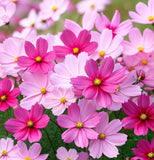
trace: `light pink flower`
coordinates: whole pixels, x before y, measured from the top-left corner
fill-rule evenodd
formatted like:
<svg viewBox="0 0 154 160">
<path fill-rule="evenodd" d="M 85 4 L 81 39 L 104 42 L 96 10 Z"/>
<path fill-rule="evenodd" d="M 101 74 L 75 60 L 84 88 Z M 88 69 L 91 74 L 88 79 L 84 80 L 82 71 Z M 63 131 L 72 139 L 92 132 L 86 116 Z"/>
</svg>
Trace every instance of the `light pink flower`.
<svg viewBox="0 0 154 160">
<path fill-rule="evenodd" d="M 122 123 L 125 129 L 133 129 L 134 127 L 134 134 L 137 135 L 147 135 L 148 131 L 148 127 L 149 128 L 153 131 L 154 131 L 154 125 L 153 121 L 154 117 L 154 104 L 153 102 L 150 106 L 149 97 L 150 96 L 140 95 L 138 98 L 138 105 L 137 105 L 133 102 L 129 100 L 128 102 L 123 104 L 122 108 L 125 114 L 127 114 L 129 117 L 124 118 L 122 121 Z"/>
<path fill-rule="evenodd" d="M 68 151 L 63 147 L 59 147 L 57 150 L 57 152 L 56 157 L 60 160 L 67 160 L 68 159 L 73 160 L 77 160 L 78 156 L 79 156 L 76 150 L 74 149 L 69 149 L 69 151 Z"/>
<path fill-rule="evenodd" d="M 154 1 L 152 0 L 148 0 L 148 5 L 144 4 L 146 3 L 140 2 L 136 5 L 136 9 L 137 13 L 131 11 L 129 12 L 129 16 L 131 17 L 133 22 L 143 24 L 153 24 L 154 22 Z"/>
<path fill-rule="evenodd" d="M 0 80 L 0 111 L 4 111 L 10 107 L 8 106 L 12 107 L 16 106 L 18 103 L 18 99 L 16 98 L 20 93 L 20 92 L 19 88 L 14 88 L 13 90 L 11 80 L 8 79 L 8 78 L 4 78 L 6 79 Z"/>
<path fill-rule="evenodd" d="M 86 30 L 82 30 L 79 34 L 77 38 L 76 36 L 71 30 L 65 29 L 67 30 L 64 30 L 61 36 L 60 37 L 60 38 L 64 44 L 66 46 L 54 46 L 53 48 L 57 57 L 63 59 L 64 59 L 67 54 L 72 54 L 76 56 L 77 56 L 82 52 L 87 52 L 89 56 L 90 55 L 96 50 L 97 46 L 98 46 L 96 42 L 90 42 L 91 38 L 91 37 L 90 33 Z"/>
<path fill-rule="evenodd" d="M 111 30 L 112 30 L 113 34 L 113 36 L 117 35 L 118 34 L 124 37 L 125 36 L 127 35 L 132 27 L 132 22 L 129 20 L 123 21 L 121 24 L 120 21 L 121 19 L 120 14 L 118 10 L 116 10 L 114 15 L 110 23 L 109 19 L 102 13 L 101 12 L 101 17 L 99 14 L 97 15 L 96 24 L 95 24 L 98 31 L 102 32 L 105 28 L 107 28 Z"/>
<path fill-rule="evenodd" d="M 55 73 L 52 73 L 50 76 L 50 78 L 53 84 L 58 87 L 68 88 L 72 87 L 72 84 L 69 82 L 71 81 L 70 79 L 74 77 L 81 76 L 85 76 L 86 74 L 84 68 L 86 63 L 89 58 L 87 54 L 88 53 L 82 52 L 84 53 L 79 54 L 79 56 L 77 57 L 73 55 L 67 55 L 64 61 L 64 63 L 60 63 L 56 64 L 55 65 L 54 69 Z"/>
<path fill-rule="evenodd" d="M 0 138 L 0 159 L 3 160 L 17 160 L 18 158 L 17 154 L 18 150 L 18 149 L 15 145 L 14 147 L 14 142 L 11 138 L 7 138 L 7 139 L 2 138 L 1 140 Z"/>
<path fill-rule="evenodd" d="M 52 94 L 49 94 L 44 102 L 46 104 L 43 106 L 49 106 L 47 107 L 52 108 L 52 112 L 54 115 L 58 115 L 62 114 L 69 105 L 71 105 L 71 103 L 75 103 L 76 99 L 74 96 L 74 94 L 71 88 L 59 88 L 55 87 L 51 93 Z"/>
<path fill-rule="evenodd" d="M 113 72 L 114 66 L 114 62 L 112 58 L 110 57 L 104 59 L 99 69 L 97 63 L 97 62 L 91 59 L 86 63 L 85 70 L 87 74 L 88 77 L 84 76 L 79 76 L 75 78 L 71 78 L 71 83 L 76 89 L 84 91 L 82 93 L 86 100 L 87 99 L 96 99 L 97 102 L 99 106 L 104 107 L 111 105 L 112 101 L 110 93 L 115 93 L 119 83 L 123 82 L 126 77 L 125 76 L 125 70 L 126 69 L 122 68 Z"/>
<path fill-rule="evenodd" d="M 41 104 L 46 108 L 51 108 L 51 105 L 49 104 L 47 105 L 46 103 L 47 99 L 45 99 L 49 96 L 50 98 L 50 95 L 53 89 L 53 85 L 50 83 L 49 79 L 48 74 L 43 74 L 39 72 L 34 73 L 26 72 L 22 75 L 23 83 L 19 86 L 22 95 L 27 96 L 23 98 L 20 103 L 21 107 L 27 109 L 27 110 L 31 109 L 31 106 L 35 104 L 37 101 L 40 105 Z"/>
<path fill-rule="evenodd" d="M 49 119 L 48 115 L 44 114 L 43 113 L 43 107 L 37 103 L 36 104 L 32 106 L 32 108 L 30 112 L 27 112 L 29 111 L 20 107 L 15 108 L 14 112 L 15 118 L 13 119 L 9 119 L 9 120 L 5 122 L 5 127 L 9 133 L 14 133 L 14 135 L 15 139 L 19 140 L 24 141 L 27 139 L 28 139 L 30 143 L 40 141 L 41 137 L 42 139 L 42 134 L 40 130 L 38 129 L 43 128 L 44 128 L 48 125 Z"/>
<path fill-rule="evenodd" d="M 62 140 L 63 138 L 64 142 L 69 143 L 73 141 L 75 142 L 76 146 L 83 148 L 88 146 L 88 139 L 96 139 L 98 135 L 92 128 L 94 128 L 99 122 L 100 117 L 99 116 L 97 112 L 95 110 L 95 106 L 91 105 L 89 104 L 91 103 L 86 103 L 83 101 L 80 102 L 82 103 L 78 105 L 75 103 L 71 104 L 68 108 L 68 115 L 60 115 L 57 120 L 59 126 L 63 127 L 64 128 L 68 128 L 62 135 Z"/>
<path fill-rule="evenodd" d="M 139 160 L 137 159 L 146 160 L 152 160 L 154 155 L 154 138 L 152 138 L 151 144 L 146 140 L 145 139 L 141 139 L 137 144 L 137 148 L 132 148 L 133 152 L 135 156 L 136 157 L 131 158 L 131 160 Z"/>
<path fill-rule="evenodd" d="M 0 6 L 0 14 L 1 12 L 0 17 L 0 26 L 2 26 L 9 22 L 12 17 L 14 14 L 16 10 L 16 5 L 14 3 L 10 2 L 11 3 L 8 3 L 4 6 Z"/>
<path fill-rule="evenodd" d="M 154 50 L 153 46 L 154 48 L 154 32 L 152 30 L 148 29 L 148 28 L 144 30 L 143 35 L 142 37 L 140 30 L 137 28 L 133 28 L 129 33 L 129 38 L 130 42 L 126 41 L 123 41 L 123 45 L 124 49 L 123 53 L 126 55 L 134 55 L 140 52 L 140 53 L 144 52 L 145 53 L 150 53 Z"/>
<path fill-rule="evenodd" d="M 40 14 L 42 14 L 42 16 L 45 20 L 46 19 L 52 18 L 53 21 L 57 21 L 59 20 L 61 15 L 67 10 L 69 2 L 68 0 L 57 0 L 59 1 L 55 0 L 43 0 L 42 4 L 41 2 L 40 5 Z"/>
<path fill-rule="evenodd" d="M 24 142 L 20 141 L 19 140 L 17 144 L 18 150 L 18 155 L 20 159 L 21 160 L 46 160 L 48 156 L 48 154 L 44 154 L 40 155 L 41 151 L 41 145 L 39 143 L 35 143 L 31 146 L 30 147 L 28 151 L 26 144 Z"/>
<path fill-rule="evenodd" d="M 38 70 L 43 73 L 48 73 L 48 71 L 52 70 L 53 66 L 54 65 L 50 62 L 53 61 L 55 58 L 55 56 L 53 52 L 47 52 L 48 46 L 48 42 L 44 39 L 42 38 L 38 38 L 36 44 L 36 49 L 34 46 L 31 42 L 27 41 L 25 43 L 25 51 L 28 57 L 24 56 L 18 57 L 18 62 L 17 62 L 19 66 L 23 67 L 27 67 L 29 72 L 33 72 L 32 73 L 39 71 Z"/>
<path fill-rule="evenodd" d="M 88 29 L 86 30 L 91 30 L 93 27 L 95 23 L 96 17 L 97 19 L 97 12 L 103 11 L 106 8 L 104 7 L 112 1 L 108 0 L 96 0 L 98 1 L 94 0 L 84 0 L 82 1 L 77 4 L 77 9 L 80 14 L 83 14 L 84 13 L 82 21 L 83 28 Z"/>
<path fill-rule="evenodd" d="M 95 129 L 98 134 L 99 134 L 97 140 L 92 140 L 89 147 L 90 155 L 94 158 L 100 158 L 102 155 L 103 154 L 108 157 L 110 158 L 117 157 L 118 153 L 119 154 L 118 150 L 116 146 L 120 146 L 124 144 L 127 140 L 127 135 L 122 133 L 116 133 L 121 130 L 122 126 L 122 125 L 119 119 L 115 119 L 108 123 L 109 121 L 109 117 L 107 113 L 105 112 L 101 112 L 100 114 L 101 118 L 99 123 L 96 127 Z"/>
<path fill-rule="evenodd" d="M 79 158 L 78 156 L 77 160 L 89 160 L 89 156 L 87 152 L 83 152 L 83 151 L 79 153 Z"/>
<path fill-rule="evenodd" d="M 24 46 L 25 42 L 25 41 L 19 38 L 11 37 L 10 37 L 4 41 L 2 45 L 2 48 L 0 50 L 0 64 L 2 64 L 2 69 L 9 75 L 13 75 L 11 76 L 17 77 L 17 73 L 21 70 L 21 66 L 20 68 L 17 63 L 19 55 L 20 56 L 26 55 L 25 54 Z"/>
<path fill-rule="evenodd" d="M 91 57 L 92 58 L 96 60 L 97 59 L 102 59 L 104 56 L 105 58 L 110 56 L 114 59 L 118 57 L 118 56 L 122 54 L 123 48 L 121 44 L 121 43 L 123 39 L 120 35 L 117 35 L 113 37 L 112 31 L 107 29 L 104 29 L 101 34 L 100 34 L 96 32 L 90 33 L 95 37 L 95 41 L 98 43 L 98 47 L 95 52 L 95 53 L 92 54 Z M 97 33 L 97 37 L 96 35 Z"/>
</svg>

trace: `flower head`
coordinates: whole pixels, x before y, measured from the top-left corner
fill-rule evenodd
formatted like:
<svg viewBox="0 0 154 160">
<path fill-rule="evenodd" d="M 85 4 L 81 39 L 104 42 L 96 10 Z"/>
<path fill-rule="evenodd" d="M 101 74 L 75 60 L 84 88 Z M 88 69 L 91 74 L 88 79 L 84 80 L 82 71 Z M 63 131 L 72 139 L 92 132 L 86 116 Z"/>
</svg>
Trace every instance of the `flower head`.
<svg viewBox="0 0 154 160">
<path fill-rule="evenodd" d="M 18 107 L 15 109 L 14 114 L 16 118 L 14 119 L 9 119 L 9 120 L 5 122 L 5 127 L 9 133 L 15 133 L 14 135 L 15 139 L 25 141 L 28 137 L 28 139 L 30 143 L 39 141 L 42 137 L 42 134 L 40 130 L 38 129 L 43 128 L 44 128 L 48 125 L 49 119 L 48 115 L 43 115 L 43 107 L 40 105 L 36 103 L 36 104 L 32 106 L 32 108 L 30 112 L 28 112 L 28 110 Z"/>
</svg>

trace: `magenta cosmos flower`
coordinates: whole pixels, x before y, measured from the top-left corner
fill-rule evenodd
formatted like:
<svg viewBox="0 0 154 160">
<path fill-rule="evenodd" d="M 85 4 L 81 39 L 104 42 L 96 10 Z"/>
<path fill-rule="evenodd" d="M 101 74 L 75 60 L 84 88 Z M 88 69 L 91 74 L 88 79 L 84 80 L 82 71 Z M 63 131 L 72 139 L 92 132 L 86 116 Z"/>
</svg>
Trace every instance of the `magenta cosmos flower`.
<svg viewBox="0 0 154 160">
<path fill-rule="evenodd" d="M 6 78 L 2 80 L 0 80 L 0 111 L 4 111 L 10 107 L 8 106 L 12 107 L 16 106 L 18 104 L 18 100 L 15 98 L 20 94 L 20 90 L 17 88 L 12 89 L 12 85 L 11 81 L 7 78 Z"/>
<path fill-rule="evenodd" d="M 15 109 L 14 114 L 16 118 L 14 119 L 9 119 L 5 124 L 5 128 L 6 128 L 8 132 L 12 133 L 16 133 L 14 135 L 15 139 L 25 141 L 28 137 L 28 139 L 30 143 L 39 141 L 42 137 L 42 134 L 40 130 L 38 129 L 43 128 L 44 128 L 48 125 L 49 119 L 48 115 L 43 115 L 43 107 L 37 103 L 36 104 L 32 106 L 32 108 L 30 112 L 28 112 L 28 110 L 18 107 Z"/>
<path fill-rule="evenodd" d="M 76 146 L 83 148 L 88 146 L 88 139 L 96 139 L 98 135 L 92 128 L 97 127 L 95 126 L 99 123 L 100 115 L 92 109 L 94 108 L 87 103 L 87 104 L 82 103 L 79 107 L 75 102 L 68 107 L 68 115 L 60 115 L 57 120 L 59 126 L 63 127 L 64 128 L 68 128 L 62 135 L 62 140 L 63 138 L 64 142 L 69 143 L 73 141 L 75 142 Z"/>
<path fill-rule="evenodd" d="M 138 98 L 138 105 L 137 105 L 133 102 L 129 100 L 128 102 L 123 104 L 122 108 L 123 110 L 129 117 L 124 118 L 122 121 L 122 123 L 125 129 L 133 129 L 134 127 L 134 133 L 137 135 L 146 135 L 148 132 L 148 128 L 150 128 L 153 132 L 154 130 L 154 103 L 150 104 L 152 105 L 150 107 L 149 96 L 144 95 L 140 95 Z"/>
<path fill-rule="evenodd" d="M 115 93 L 119 83 L 123 82 L 126 77 L 125 76 L 125 70 L 124 68 L 117 70 L 114 72 L 113 73 L 114 66 L 114 62 L 112 58 L 110 57 L 104 59 L 99 69 L 97 64 L 98 63 L 91 59 L 86 63 L 85 70 L 88 76 L 89 77 L 83 76 L 79 76 L 75 78 L 71 78 L 71 82 L 76 89 L 83 90 L 82 94 L 84 95 L 86 99 L 95 99 L 96 97 L 96 100 L 99 106 L 106 107 L 110 105 L 111 105 L 112 101 L 110 93 Z"/>
<path fill-rule="evenodd" d="M 98 46 L 96 42 L 90 42 L 91 38 L 91 37 L 90 33 L 86 30 L 82 30 L 79 34 L 77 38 L 76 36 L 71 30 L 65 29 L 67 30 L 64 30 L 60 38 L 64 44 L 66 46 L 54 46 L 53 48 L 55 52 L 57 57 L 62 58 L 63 58 L 68 54 L 72 54 L 78 56 L 78 54 L 82 52 L 87 52 L 89 56 L 90 55 L 96 50 L 97 46 Z"/>
<path fill-rule="evenodd" d="M 36 49 L 34 46 L 31 42 L 27 41 L 25 43 L 25 51 L 28 57 L 24 56 L 18 57 L 18 62 L 17 62 L 19 66 L 23 67 L 27 67 L 29 72 L 37 72 L 38 70 L 43 73 L 46 73 L 53 68 L 53 64 L 50 62 L 53 61 L 55 58 L 55 56 L 53 52 L 47 52 L 48 47 L 48 43 L 47 40 L 43 39 L 44 38 L 39 38 L 36 43 Z"/>
<path fill-rule="evenodd" d="M 140 140 L 137 144 L 137 148 L 133 148 L 133 150 L 132 148 L 133 152 L 136 156 L 131 159 L 132 160 L 139 160 L 137 159 L 145 160 L 153 160 L 154 158 L 154 139 L 153 137 L 151 144 L 146 140 L 144 139 Z"/>
</svg>

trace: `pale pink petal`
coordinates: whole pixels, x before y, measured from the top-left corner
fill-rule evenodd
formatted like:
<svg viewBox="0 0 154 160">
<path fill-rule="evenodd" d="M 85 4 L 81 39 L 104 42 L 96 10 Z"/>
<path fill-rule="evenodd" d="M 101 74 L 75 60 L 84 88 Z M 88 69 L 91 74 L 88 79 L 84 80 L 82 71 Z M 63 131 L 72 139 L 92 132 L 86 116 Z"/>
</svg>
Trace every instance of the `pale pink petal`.
<svg viewBox="0 0 154 160">
<path fill-rule="evenodd" d="M 111 22 L 111 26 L 114 28 L 118 27 L 119 23 L 120 25 L 120 21 L 121 19 L 120 14 L 118 10 L 116 10 L 113 17 Z"/>
<path fill-rule="evenodd" d="M 106 134 L 109 135 L 115 134 L 117 132 L 121 130 L 122 126 L 122 124 L 119 119 L 115 119 L 113 120 L 106 126 L 105 131 Z"/>
<path fill-rule="evenodd" d="M 84 130 L 86 134 L 88 139 L 94 140 L 97 139 L 98 135 L 98 133 L 92 129 L 84 128 Z"/>
<path fill-rule="evenodd" d="M 17 62 L 19 66 L 24 67 L 28 67 L 35 63 L 35 60 L 32 59 L 28 57 L 24 56 L 20 56 L 19 58 L 18 56 L 18 62 Z"/>
<path fill-rule="evenodd" d="M 80 110 L 79 106 L 75 103 L 72 103 L 68 108 L 68 113 L 69 119 L 70 117 L 72 121 L 76 123 L 76 122 L 80 122 Z"/>
<path fill-rule="evenodd" d="M 64 128 L 72 128 L 76 126 L 76 124 L 68 117 L 70 116 L 64 115 L 60 115 L 59 117 L 58 115 L 57 121 L 59 126 L 60 126 Z"/>
<path fill-rule="evenodd" d="M 29 149 L 29 157 L 33 158 L 34 159 L 38 157 L 41 152 L 41 145 L 38 143 L 36 143 L 32 145 Z"/>
</svg>

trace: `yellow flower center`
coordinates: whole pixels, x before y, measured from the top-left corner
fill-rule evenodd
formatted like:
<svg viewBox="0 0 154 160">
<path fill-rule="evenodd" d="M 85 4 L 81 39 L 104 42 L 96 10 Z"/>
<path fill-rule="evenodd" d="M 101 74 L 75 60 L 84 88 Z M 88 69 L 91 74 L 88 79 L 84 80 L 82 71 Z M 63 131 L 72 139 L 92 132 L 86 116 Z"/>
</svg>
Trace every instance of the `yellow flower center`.
<svg viewBox="0 0 154 160">
<path fill-rule="evenodd" d="M 18 62 L 18 57 L 15 57 L 15 62 Z"/>
<path fill-rule="evenodd" d="M 1 101 L 5 101 L 6 99 L 6 95 L 2 95 L 1 97 Z"/>
<path fill-rule="evenodd" d="M 154 19 L 154 17 L 152 16 L 150 16 L 148 17 L 149 21 L 153 21 Z"/>
<path fill-rule="evenodd" d="M 141 46 L 137 48 L 139 49 L 138 50 L 141 52 L 143 51 L 143 47 Z"/>
<path fill-rule="evenodd" d="M 10 0 L 14 3 L 17 3 L 17 0 Z"/>
<path fill-rule="evenodd" d="M 93 8 L 96 6 L 93 4 L 92 3 L 90 7 Z"/>
<path fill-rule="evenodd" d="M 97 77 L 94 81 L 94 85 L 100 85 L 101 84 L 101 80 L 98 78 Z"/>
<path fill-rule="evenodd" d="M 151 153 L 148 153 L 148 157 L 150 158 L 154 158 L 154 153 L 153 152 L 149 152 Z"/>
<path fill-rule="evenodd" d="M 99 139 L 105 140 L 103 139 L 105 139 L 105 135 L 102 131 L 99 135 Z"/>
<path fill-rule="evenodd" d="M 147 60 L 142 60 L 142 65 L 147 65 Z"/>
<path fill-rule="evenodd" d="M 25 160 L 33 160 L 31 158 L 27 157 L 26 156 Z"/>
<path fill-rule="evenodd" d="M 120 86 L 118 86 L 116 90 L 118 93 L 120 90 Z"/>
<path fill-rule="evenodd" d="M 35 25 L 35 23 L 33 22 L 29 25 L 32 27 L 36 26 Z"/>
<path fill-rule="evenodd" d="M 75 47 L 77 48 L 73 48 L 73 52 L 74 54 L 78 54 L 79 52 L 79 48 Z"/>
<path fill-rule="evenodd" d="M 142 120 L 146 120 L 147 119 L 147 115 L 143 113 L 143 114 L 140 115 L 140 119 Z"/>
<path fill-rule="evenodd" d="M 135 70 L 134 69 L 134 67 L 132 65 L 129 69 L 129 71 Z"/>
<path fill-rule="evenodd" d="M 37 58 L 36 56 L 36 61 L 39 62 L 43 61 L 42 60 L 42 59 L 39 55 Z"/>
<path fill-rule="evenodd" d="M 72 160 L 69 158 L 65 159 L 68 160 Z"/>
<path fill-rule="evenodd" d="M 57 9 L 56 5 L 55 7 L 54 5 L 52 8 L 53 11 L 56 11 Z"/>
<path fill-rule="evenodd" d="M 7 151 L 5 150 L 2 151 L 2 156 L 6 156 L 7 155 Z"/>
<path fill-rule="evenodd" d="M 102 58 L 105 54 L 105 51 L 100 51 L 99 54 Z"/>
<path fill-rule="evenodd" d="M 60 99 L 63 104 L 65 104 L 66 100 L 63 96 L 61 99 Z"/>
<path fill-rule="evenodd" d="M 32 127 L 33 125 L 33 121 L 28 121 L 27 124 L 28 127 Z"/>
<path fill-rule="evenodd" d="M 42 88 L 41 91 L 42 94 L 46 94 L 46 89 L 44 88 Z"/>
<path fill-rule="evenodd" d="M 77 128 L 82 128 L 83 124 L 82 122 L 77 122 L 76 124 Z"/>
</svg>

